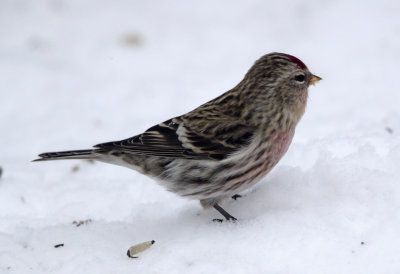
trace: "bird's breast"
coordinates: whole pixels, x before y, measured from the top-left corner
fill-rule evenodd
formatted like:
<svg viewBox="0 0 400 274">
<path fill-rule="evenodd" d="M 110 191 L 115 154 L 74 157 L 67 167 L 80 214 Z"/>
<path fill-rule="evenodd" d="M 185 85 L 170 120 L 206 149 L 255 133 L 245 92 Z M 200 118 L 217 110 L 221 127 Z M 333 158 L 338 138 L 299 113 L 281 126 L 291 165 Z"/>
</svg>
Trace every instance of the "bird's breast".
<svg viewBox="0 0 400 274">
<path fill-rule="evenodd" d="M 239 154 L 232 158 L 230 163 L 231 165 L 229 169 L 222 170 L 216 177 L 218 182 L 221 182 L 225 191 L 239 192 L 250 187 L 256 183 L 270 171 L 279 161 L 286 152 L 294 135 L 294 127 L 287 130 L 281 131 L 275 131 L 268 136 L 262 137 L 260 136 L 255 138 L 246 150 L 244 150 Z"/>
<path fill-rule="evenodd" d="M 294 127 L 283 131 L 275 131 L 270 135 L 260 139 L 255 145 L 254 149 L 245 160 L 248 164 L 259 168 L 250 169 L 250 178 L 259 179 L 266 175 L 279 161 L 287 151 L 293 138 L 294 134 Z"/>
<path fill-rule="evenodd" d="M 272 133 L 271 139 L 270 143 L 271 142 L 270 146 L 266 148 L 266 151 L 267 157 L 270 157 L 272 162 L 274 163 L 274 165 L 278 162 L 287 151 L 290 145 L 294 135 L 295 130 L 294 127 L 293 127 L 288 130 L 283 131 L 279 131 L 273 134 Z"/>
</svg>

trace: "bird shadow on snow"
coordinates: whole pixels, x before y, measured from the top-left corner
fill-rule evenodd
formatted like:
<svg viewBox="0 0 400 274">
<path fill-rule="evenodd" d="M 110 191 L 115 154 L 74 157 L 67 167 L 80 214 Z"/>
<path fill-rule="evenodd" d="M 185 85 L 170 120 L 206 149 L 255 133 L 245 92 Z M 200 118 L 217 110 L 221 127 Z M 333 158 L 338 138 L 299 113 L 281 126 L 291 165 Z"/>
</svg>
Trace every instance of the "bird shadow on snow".
<svg viewBox="0 0 400 274">
<path fill-rule="evenodd" d="M 279 167 L 264 178 L 253 188 L 243 193 L 241 198 L 237 199 L 236 201 L 232 199 L 224 203 L 224 208 L 239 220 L 239 222 L 244 222 L 266 218 L 273 212 L 275 213 L 294 209 L 297 206 L 290 197 L 294 193 L 293 186 L 300 186 L 305 183 L 305 176 L 307 175 L 298 168 L 292 167 Z"/>
<path fill-rule="evenodd" d="M 242 193 L 237 193 L 242 196 L 235 200 L 233 199 L 227 199 L 221 205 L 223 208 L 238 219 L 238 223 L 243 223 L 268 216 L 271 212 L 292 210 L 299 206 L 297 202 L 303 198 L 298 197 L 298 190 L 307 183 L 308 173 L 301 170 L 301 168 L 284 166 L 279 168 L 260 181 L 255 187 Z M 223 219 L 222 215 L 212 208 L 208 209 L 201 208 L 197 201 L 180 200 L 180 205 L 172 216 L 166 213 L 161 216 L 158 212 L 154 213 L 154 208 L 162 207 L 161 211 L 169 207 L 174 207 L 167 200 L 167 203 L 160 201 L 159 205 L 155 206 L 131 209 L 134 212 L 140 211 L 140 214 L 132 217 L 141 219 L 139 223 L 149 223 L 154 222 L 154 218 L 158 218 L 157 222 L 165 218 L 165 222 L 170 222 L 175 224 L 190 225 L 196 226 L 200 224 L 205 224 L 212 223 L 219 224 L 219 222 L 213 222 L 213 219 Z M 181 199 L 178 196 L 173 199 Z M 223 223 L 231 223 L 224 220 Z"/>
<path fill-rule="evenodd" d="M 169 236 L 176 232 L 178 238 L 182 230 L 175 231 L 174 227 L 186 228 L 189 231 L 196 230 L 200 226 L 221 226 L 244 225 L 249 222 L 258 222 L 262 219 L 271 217 L 271 213 L 276 214 L 287 211 L 291 212 L 297 208 L 302 198 L 298 196 L 298 189 L 302 187 L 306 182 L 307 174 L 298 168 L 292 167 L 281 167 L 259 182 L 254 188 L 242 193 L 237 193 L 243 196 L 236 200 L 230 199 L 224 201 L 221 205 L 225 210 L 238 219 L 237 223 L 233 223 L 225 220 L 221 223 L 213 221 L 214 218 L 223 219 L 222 215 L 212 208 L 204 210 L 196 201 L 181 200 L 176 208 L 171 202 L 161 201 L 155 205 L 148 207 L 144 206 L 139 208 L 132 209 L 132 220 L 135 220 L 135 225 L 146 227 L 157 227 L 162 224 L 163 230 L 169 226 Z M 154 212 L 154 208 L 160 208 L 159 212 Z M 172 209 L 174 213 L 171 216 L 171 207 L 176 209 Z M 177 196 L 172 199 L 182 199 Z M 293 189 L 296 184 L 298 186 Z M 154 225 L 156 221 L 157 225 Z"/>
</svg>

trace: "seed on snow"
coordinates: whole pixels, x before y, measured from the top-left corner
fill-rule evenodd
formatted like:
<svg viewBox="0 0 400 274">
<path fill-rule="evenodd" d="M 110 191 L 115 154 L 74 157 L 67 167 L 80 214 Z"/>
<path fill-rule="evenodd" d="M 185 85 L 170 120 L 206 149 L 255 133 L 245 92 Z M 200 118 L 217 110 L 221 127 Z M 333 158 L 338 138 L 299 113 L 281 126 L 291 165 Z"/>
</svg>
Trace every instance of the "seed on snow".
<svg viewBox="0 0 400 274">
<path fill-rule="evenodd" d="M 138 257 L 134 255 L 137 255 L 139 253 L 144 251 L 151 247 L 155 242 L 154 240 L 150 241 L 149 241 L 134 245 L 129 248 L 127 252 L 127 256 L 131 258 L 138 258 Z"/>
</svg>

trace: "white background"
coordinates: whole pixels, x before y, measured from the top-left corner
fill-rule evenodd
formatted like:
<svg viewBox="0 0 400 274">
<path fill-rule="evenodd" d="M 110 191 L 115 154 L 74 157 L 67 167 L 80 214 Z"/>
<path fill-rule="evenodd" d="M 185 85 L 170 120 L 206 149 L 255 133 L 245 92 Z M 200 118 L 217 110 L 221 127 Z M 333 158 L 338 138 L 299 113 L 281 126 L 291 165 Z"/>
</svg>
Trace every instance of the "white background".
<svg viewBox="0 0 400 274">
<path fill-rule="evenodd" d="M 0 185 L 0 273 L 329 273 L 400 273 L 400 82 L 399 75 L 400 53 L 400 5 L 398 1 L 233 1 L 206 1 L 0 0 L 0 165 L 3 169 Z M 106 164 L 75 161 L 31 163 L 38 153 L 57 150 L 84 149 L 101 142 L 123 139 L 135 135 L 164 120 L 185 113 L 236 85 L 257 58 L 272 51 L 285 52 L 296 56 L 324 80 L 310 88 L 309 104 L 288 153 L 273 171 L 242 199 L 225 203 L 224 208 L 239 219 L 238 223 L 215 223 L 210 220 L 221 216 L 214 210 L 204 211 L 196 201 L 189 201 L 167 192 L 152 180 L 131 170 Z M 126 251 L 132 244 L 155 239 L 155 245 L 135 259 L 127 258 Z M 90 223 L 77 227 L 71 222 L 92 219 Z M 63 242 L 65 247 L 53 248 Z"/>
</svg>

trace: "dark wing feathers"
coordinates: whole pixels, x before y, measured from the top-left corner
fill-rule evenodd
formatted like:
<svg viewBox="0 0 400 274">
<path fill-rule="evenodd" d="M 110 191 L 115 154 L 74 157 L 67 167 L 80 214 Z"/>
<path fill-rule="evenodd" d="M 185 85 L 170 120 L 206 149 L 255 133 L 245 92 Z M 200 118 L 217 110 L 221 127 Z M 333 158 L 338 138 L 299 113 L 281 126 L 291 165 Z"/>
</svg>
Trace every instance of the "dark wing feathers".
<svg viewBox="0 0 400 274">
<path fill-rule="evenodd" d="M 174 118 L 152 127 L 141 134 L 124 140 L 99 144 L 94 147 L 109 150 L 116 150 L 140 155 L 190 159 L 203 160 L 209 159 L 222 160 L 241 147 L 251 138 L 252 134 L 251 132 L 246 133 L 247 141 L 239 138 L 236 144 L 231 142 L 227 145 L 217 139 L 208 138 L 195 132 L 185 125 L 184 130 L 177 131 L 183 121 L 178 118 Z"/>
<path fill-rule="evenodd" d="M 170 120 L 150 128 L 141 134 L 124 140 L 105 143 L 99 144 L 94 147 L 110 150 L 120 150 L 129 153 L 150 156 L 158 156 L 182 158 L 186 149 L 181 144 L 176 133 L 177 125 L 170 123 Z"/>
</svg>

